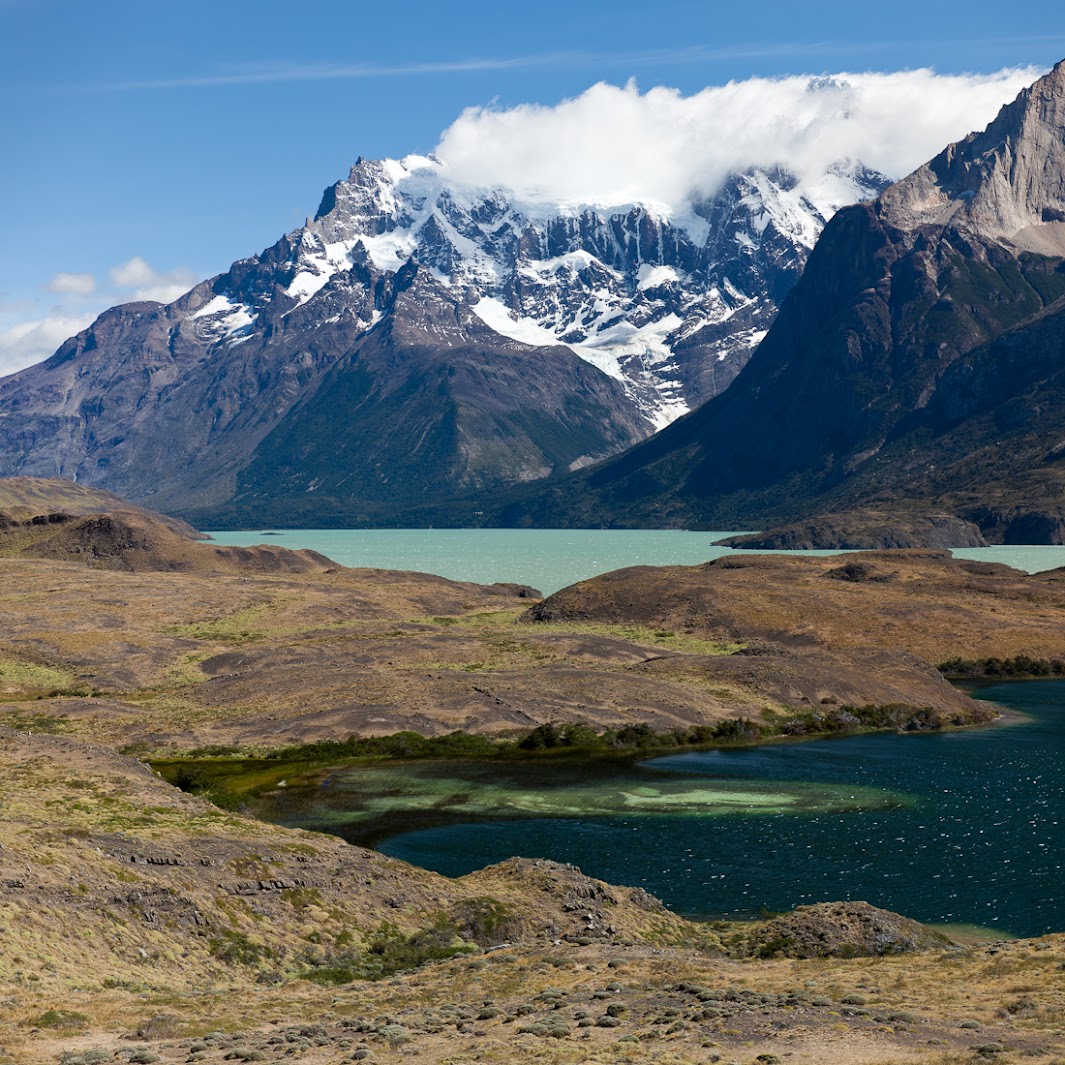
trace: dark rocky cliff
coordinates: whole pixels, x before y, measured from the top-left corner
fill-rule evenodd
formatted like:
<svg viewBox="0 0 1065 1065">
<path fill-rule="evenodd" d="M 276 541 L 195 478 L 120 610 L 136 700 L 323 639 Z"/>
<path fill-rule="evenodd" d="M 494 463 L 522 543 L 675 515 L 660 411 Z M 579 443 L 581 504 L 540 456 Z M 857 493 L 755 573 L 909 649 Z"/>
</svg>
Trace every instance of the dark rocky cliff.
<svg viewBox="0 0 1065 1065">
<path fill-rule="evenodd" d="M 943 511 L 977 523 L 991 539 L 1062 542 L 1065 473 L 1065 241 L 1065 63 L 1009 104 L 986 131 L 966 138 L 871 202 L 844 209 L 829 223 L 769 334 L 732 388 L 642 445 L 566 484 L 512 502 L 498 512 L 504 522 L 642 524 L 658 514 L 673 524 L 750 528 L 865 507 L 907 514 Z"/>
</svg>

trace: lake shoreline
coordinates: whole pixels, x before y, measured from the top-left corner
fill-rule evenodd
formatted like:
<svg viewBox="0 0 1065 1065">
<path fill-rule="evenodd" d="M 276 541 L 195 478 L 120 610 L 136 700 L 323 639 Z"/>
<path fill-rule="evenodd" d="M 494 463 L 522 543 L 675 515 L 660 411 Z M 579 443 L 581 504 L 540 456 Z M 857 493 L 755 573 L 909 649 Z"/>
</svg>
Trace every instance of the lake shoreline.
<svg viewBox="0 0 1065 1065">
<path fill-rule="evenodd" d="M 989 719 L 916 732 L 889 726 L 791 735 L 777 732 L 725 743 L 717 742 L 665 745 L 623 749 L 567 747 L 523 750 L 517 747 L 501 747 L 494 752 L 441 754 L 433 757 L 420 756 L 366 755 L 336 758 L 316 758 L 284 757 L 285 747 L 259 754 L 243 753 L 153 757 L 143 759 L 154 771 L 182 790 L 212 798 L 209 787 L 184 787 L 177 781 L 183 769 L 217 770 L 222 777 L 236 776 L 225 769 L 243 767 L 274 779 L 237 792 L 230 797 L 254 801 L 274 793 L 278 787 L 307 786 L 345 768 L 437 765 L 448 762 L 485 766 L 495 764 L 537 766 L 560 765 L 598 765 L 635 766 L 669 755 L 745 750 L 822 741 L 844 741 L 867 736 L 891 734 L 905 738 L 946 734 L 1022 724 L 1031 720 L 1028 714 L 988 701 L 996 716 Z M 501 738 L 496 742 L 509 743 L 513 741 Z M 259 815 L 250 807 L 253 816 Z"/>
<path fill-rule="evenodd" d="M 344 566 L 410 570 L 441 574 L 449 579 L 479 583 L 512 582 L 531 585 L 548 595 L 570 584 L 614 569 L 640 565 L 698 565 L 724 555 L 788 554 L 800 557 L 833 556 L 852 552 L 841 549 L 797 551 L 753 551 L 720 546 L 715 541 L 750 532 L 730 530 L 630 529 L 590 530 L 584 529 L 277 529 L 269 530 L 206 530 L 216 544 L 248 547 L 265 540 L 273 546 L 315 550 Z M 1005 563 L 1028 573 L 1065 566 L 1065 546 L 1039 545 L 997 546 L 980 548 L 957 548 L 949 550 L 954 559 Z"/>
<path fill-rule="evenodd" d="M 775 913 L 825 900 L 862 899 L 896 912 L 914 916 L 930 925 L 963 924 L 981 930 L 973 941 L 994 941 L 1048 934 L 1065 927 L 1063 921 L 1053 918 L 1053 901 L 1038 902 L 1040 892 L 1048 889 L 1035 887 L 1014 901 L 1015 877 L 1026 883 L 1030 878 L 1019 870 L 1015 833 L 1008 828 L 990 834 L 994 824 L 1014 824 L 1002 819 L 1020 800 L 997 784 L 987 783 L 987 795 L 994 797 L 985 810 L 973 802 L 964 782 L 982 779 L 986 762 L 994 782 L 1004 771 L 1006 780 L 1016 783 L 1012 752 L 1055 748 L 1043 740 L 1048 720 L 1044 714 L 1030 714 L 995 700 L 996 718 L 984 725 L 918 735 L 913 744 L 896 744 L 883 732 L 807 738 L 849 740 L 850 743 L 823 744 L 815 764 L 861 767 L 858 776 L 807 776 L 799 766 L 812 765 L 802 753 L 809 743 L 781 743 L 779 737 L 747 747 L 703 752 L 724 757 L 723 775 L 703 762 L 707 787 L 716 787 L 718 781 L 732 781 L 735 787 L 744 787 L 750 774 L 755 781 L 860 780 L 873 786 L 892 786 L 883 778 L 884 767 L 890 769 L 895 785 L 904 789 L 912 782 L 918 805 L 908 814 L 905 807 L 885 817 L 872 809 L 856 808 L 853 813 L 793 821 L 776 814 L 757 821 L 759 827 L 749 841 L 758 843 L 754 852 L 746 855 L 763 874 L 775 879 L 774 869 L 780 868 L 780 849 L 796 831 L 787 825 L 798 825 L 800 834 L 793 843 L 797 858 L 822 851 L 834 862 L 828 836 L 810 852 L 802 849 L 801 834 L 809 831 L 801 825 L 852 824 L 838 843 L 843 864 L 839 874 L 853 868 L 858 854 L 883 852 L 881 843 L 862 842 L 870 832 L 883 834 L 885 842 L 923 830 L 906 846 L 897 863 L 892 858 L 882 875 L 870 880 L 871 872 L 852 883 L 849 874 L 824 883 L 812 880 L 796 894 L 774 901 L 762 898 L 757 887 L 745 905 L 736 896 L 718 898 L 718 880 L 709 872 L 731 870 L 739 851 L 719 851 L 719 844 L 739 831 L 734 843 L 749 836 L 735 817 L 703 819 L 696 839 L 708 839 L 699 852 L 708 855 L 701 860 L 688 857 L 678 866 L 678 853 L 670 857 L 672 847 L 683 847 L 681 839 L 692 831 L 683 819 L 669 818 L 642 820 L 609 818 L 595 829 L 581 817 L 553 821 L 461 817 L 452 824 L 416 826 L 406 831 L 394 822 L 375 841 L 383 853 L 450 875 L 464 876 L 467 867 L 455 868 L 446 857 L 453 845 L 449 840 L 461 839 L 462 851 L 477 853 L 475 868 L 495 864 L 508 854 L 542 855 L 563 862 L 573 862 L 601 880 L 638 885 L 663 898 L 673 911 L 701 921 L 757 921 L 765 910 Z M 627 832 L 640 832 L 641 848 L 658 855 L 673 887 L 667 887 L 622 860 Z M 915 911 L 911 893 L 891 886 L 903 869 L 916 861 L 922 883 L 935 887 L 935 905 Z M 698 776 L 688 775 L 694 767 L 683 766 L 687 757 L 678 751 L 674 765 L 654 767 L 671 773 L 684 772 L 688 786 L 699 787 Z M 755 858 L 768 846 L 762 836 L 770 829 L 777 857 Z M 1062 683 L 1052 682 L 1037 698 L 1056 701 Z M 940 829 L 936 811 L 940 806 L 954 811 Z M 1004 685 L 1015 693 L 1037 693 L 1037 687 Z M 798 882 L 806 875 L 788 864 L 787 877 Z M 926 769 L 912 778 L 907 767 L 923 765 Z M 603 855 L 614 851 L 619 857 L 603 866 Z M 762 765 L 783 767 L 768 778 Z M 744 873 L 733 870 L 727 875 L 749 879 L 751 868 Z M 980 777 L 966 776 L 971 770 L 976 756 Z M 939 842 L 939 831 L 946 831 L 954 843 Z M 1046 873 L 1035 871 L 1035 884 L 1043 883 Z M 677 887 L 690 881 L 691 886 L 676 894 Z M 999 914 L 1003 928 L 988 917 Z M 756 767 L 736 774 L 744 763 Z M 928 842 L 919 845 L 926 825 Z M 1002 743 L 1003 738 L 1013 731 L 1015 738 Z M 953 904 L 951 892 L 963 892 Z M 967 817 L 968 829 L 956 818 Z M 1026 725 L 1025 730 L 1015 731 L 1013 725 Z M 988 910 L 991 900 L 997 897 L 1000 901 Z M 1001 870 L 1012 870 L 1006 881 Z M 639 764 L 639 759 L 629 758 L 629 765 Z M 863 848 L 849 856 L 852 846 Z M 1035 902 L 1036 912 L 1025 910 Z M 677 825 L 672 836 L 668 824 Z M 595 854 L 586 848 L 594 842 Z M 999 690 L 998 700 L 1008 698 Z M 979 841 L 974 848 L 969 838 Z M 964 745 L 955 748 L 954 739 Z"/>
<path fill-rule="evenodd" d="M 269 814 L 274 803 L 302 793 L 311 796 L 321 787 L 329 787 L 330 778 L 347 770 L 417 772 L 421 770 L 442 772 L 459 763 L 472 770 L 490 770 L 492 766 L 532 770 L 586 773 L 589 769 L 646 772 L 651 781 L 656 774 L 666 778 L 679 776 L 676 769 L 655 769 L 654 761 L 663 757 L 713 752 L 739 752 L 780 747 L 794 747 L 818 740 L 861 740 L 894 732 L 896 736 L 913 738 L 1006 728 L 1032 722 L 1031 716 L 998 702 L 987 702 L 996 714 L 991 720 L 915 734 L 892 729 L 869 729 L 846 733 L 797 736 L 772 735 L 741 744 L 676 747 L 665 749 L 617 751 L 594 750 L 512 751 L 484 757 L 419 759 L 360 758 L 298 766 L 265 758 L 247 760 L 254 770 L 271 770 L 272 781 L 259 788 L 242 809 L 266 823 L 319 831 L 388 854 L 387 842 L 428 828 L 534 820 L 536 815 L 491 813 L 483 814 L 409 811 L 403 815 L 368 818 L 366 822 L 343 825 L 325 820 L 296 818 Z M 681 915 L 700 922 L 752 923 L 764 918 L 755 910 L 744 914 L 734 912 L 688 911 L 683 907 L 672 906 Z M 972 942 L 987 942 L 994 938 L 1013 938 L 1010 932 L 981 925 Z M 179 759 L 152 765 L 170 780 Z M 574 813 L 570 819 L 581 822 L 588 814 Z M 215 758 L 208 760 L 222 765 L 228 760 Z"/>
</svg>

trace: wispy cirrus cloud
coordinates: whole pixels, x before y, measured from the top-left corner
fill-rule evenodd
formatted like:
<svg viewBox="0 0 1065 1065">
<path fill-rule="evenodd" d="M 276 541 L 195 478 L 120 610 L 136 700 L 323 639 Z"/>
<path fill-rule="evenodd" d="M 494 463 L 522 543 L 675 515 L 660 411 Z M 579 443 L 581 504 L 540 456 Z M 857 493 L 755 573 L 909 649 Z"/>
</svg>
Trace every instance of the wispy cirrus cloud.
<svg viewBox="0 0 1065 1065">
<path fill-rule="evenodd" d="M 507 56 L 478 56 L 441 60 L 416 60 L 395 62 L 315 63 L 283 61 L 275 63 L 247 64 L 208 71 L 177 74 L 173 76 L 51 87 L 56 90 L 115 92 L 217 88 L 300 82 L 385 79 L 389 78 L 514 71 L 565 67 L 583 69 L 614 67 L 633 70 L 649 66 L 675 67 L 719 61 L 793 57 L 874 56 L 903 48 L 938 47 L 942 43 L 930 40 L 884 40 L 853 42 L 835 39 L 771 43 L 749 42 L 717 47 L 704 45 L 628 52 L 602 52 L 587 50 L 567 50 Z M 996 48 L 1065 45 L 1065 33 L 1010 37 L 973 38 L 952 42 L 954 47 L 992 45 Z"/>
</svg>

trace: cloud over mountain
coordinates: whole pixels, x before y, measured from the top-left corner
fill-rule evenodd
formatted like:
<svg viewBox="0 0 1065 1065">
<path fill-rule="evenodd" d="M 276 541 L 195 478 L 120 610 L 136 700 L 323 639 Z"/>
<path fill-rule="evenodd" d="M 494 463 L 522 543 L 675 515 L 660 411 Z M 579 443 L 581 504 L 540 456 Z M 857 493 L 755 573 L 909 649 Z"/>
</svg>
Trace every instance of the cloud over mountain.
<svg viewBox="0 0 1065 1065">
<path fill-rule="evenodd" d="M 608 205 L 647 201 L 680 210 L 693 194 L 713 195 L 731 171 L 782 163 L 801 176 L 815 175 L 840 158 L 853 158 L 892 177 L 904 176 L 949 143 L 988 123 L 1000 106 L 1013 98 L 1040 73 L 1027 67 L 989 74 L 939 75 L 931 70 L 750 79 L 706 88 L 688 97 L 671 88 L 655 87 L 642 94 L 633 81 L 622 88 L 602 83 L 554 106 L 526 104 L 507 109 L 484 107 L 467 109 L 443 134 L 434 153 L 446 164 L 450 180 L 477 186 L 503 186 L 530 201 Z"/>
<path fill-rule="evenodd" d="M 564 210 L 568 204 L 615 206 L 636 202 L 655 203 L 667 213 L 683 214 L 692 195 L 714 195 L 731 172 L 782 164 L 813 183 L 833 163 L 849 157 L 896 179 L 911 171 L 950 142 L 986 124 L 1000 107 L 1034 79 L 1038 71 L 1025 67 L 990 74 L 940 75 L 931 70 L 750 79 L 706 88 L 688 97 L 666 86 L 641 92 L 633 82 L 621 87 L 600 83 L 557 105 L 524 104 L 508 109 L 485 107 L 467 109 L 441 136 L 435 154 L 442 161 L 445 180 L 459 185 L 508 188 L 518 200 Z M 0 306 L 0 376 L 41 360 L 109 304 L 134 300 L 172 301 L 196 283 L 196 274 L 184 268 L 160 272 L 137 255 L 97 278 L 87 273 L 59 272 L 41 287 L 50 292 L 47 305 L 40 297 L 19 308 Z"/>
<path fill-rule="evenodd" d="M 49 357 L 68 338 L 87 326 L 109 305 L 139 300 L 154 300 L 167 304 L 189 290 L 198 280 L 192 270 L 182 267 L 163 272 L 157 271 L 139 255 L 108 270 L 109 285 L 100 285 L 93 274 L 60 271 L 43 287 L 50 294 L 48 306 L 32 299 L 9 305 L 0 300 L 0 376 L 15 372 Z"/>
</svg>

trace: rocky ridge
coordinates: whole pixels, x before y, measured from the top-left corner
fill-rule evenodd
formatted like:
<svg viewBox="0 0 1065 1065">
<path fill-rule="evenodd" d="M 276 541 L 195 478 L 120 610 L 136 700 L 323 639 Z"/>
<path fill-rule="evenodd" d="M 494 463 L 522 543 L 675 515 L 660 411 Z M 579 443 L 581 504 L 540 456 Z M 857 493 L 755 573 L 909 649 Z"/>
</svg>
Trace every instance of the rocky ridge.
<svg viewBox="0 0 1065 1065">
<path fill-rule="evenodd" d="M 538 345 L 561 343 L 623 384 L 627 395 L 657 429 L 724 389 L 764 335 L 782 298 L 794 283 L 825 222 L 843 205 L 870 197 L 886 185 L 886 178 L 854 162 L 843 162 L 804 182 L 782 168 L 756 169 L 733 175 L 712 199 L 692 201 L 686 214 L 678 217 L 649 205 L 555 207 L 512 200 L 505 192 L 466 189 L 448 184 L 446 167 L 433 158 L 413 156 L 403 160 L 358 161 L 347 179 L 327 189 L 317 215 L 301 233 L 290 291 L 304 300 L 330 281 L 351 260 L 364 259 L 380 270 L 398 270 L 412 259 L 426 266 L 443 287 L 460 292 L 477 317 L 507 337 Z"/>
<path fill-rule="evenodd" d="M 533 481 L 589 465 L 629 446 L 728 387 L 766 331 L 825 222 L 839 206 L 875 194 L 887 181 L 853 162 L 803 181 L 778 168 L 733 175 L 716 196 L 679 217 L 647 205 L 565 206 L 518 203 L 501 190 L 470 189 L 449 183 L 445 166 L 428 157 L 401 160 L 358 161 L 347 178 L 328 188 L 315 217 L 259 255 L 239 262 L 169 305 L 132 304 L 110 310 L 46 361 L 0 383 L 0 473 L 69 477 L 172 512 L 203 515 L 228 505 L 232 520 L 277 520 L 271 506 L 298 524 L 306 509 L 365 524 L 378 512 Z"/>
<path fill-rule="evenodd" d="M 1059 370 L 1065 311 L 1065 64 L 1061 64 L 1003 109 L 986 130 L 962 140 L 870 202 L 843 209 L 829 223 L 774 325 L 734 387 L 652 439 L 581 477 L 499 507 L 495 518 L 505 523 L 640 525 L 655 515 L 659 523 L 720 528 L 776 525 L 867 508 L 906 523 L 934 511 L 975 524 L 989 542 L 1062 542 L 1061 490 L 1065 479 L 1065 387 Z"/>
<path fill-rule="evenodd" d="M 875 550 L 921 548 L 983 547 L 988 545 L 977 524 L 950 515 L 933 513 L 907 514 L 896 511 L 879 511 L 871 508 L 837 514 L 822 514 L 813 519 L 763 531 L 759 533 L 728 537 L 716 542 L 724 546 L 754 550 Z"/>
</svg>

